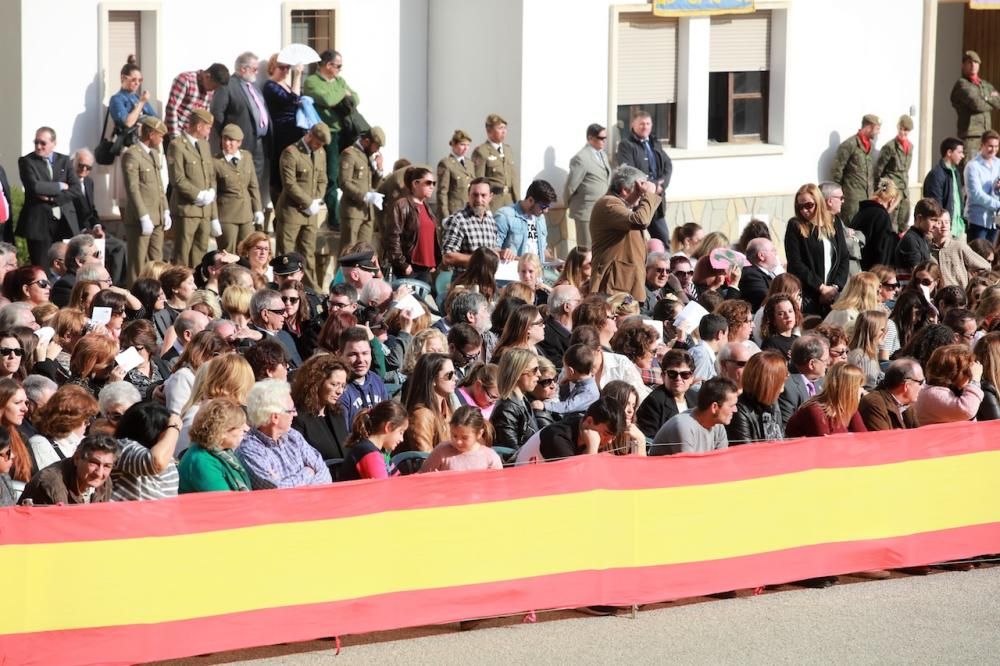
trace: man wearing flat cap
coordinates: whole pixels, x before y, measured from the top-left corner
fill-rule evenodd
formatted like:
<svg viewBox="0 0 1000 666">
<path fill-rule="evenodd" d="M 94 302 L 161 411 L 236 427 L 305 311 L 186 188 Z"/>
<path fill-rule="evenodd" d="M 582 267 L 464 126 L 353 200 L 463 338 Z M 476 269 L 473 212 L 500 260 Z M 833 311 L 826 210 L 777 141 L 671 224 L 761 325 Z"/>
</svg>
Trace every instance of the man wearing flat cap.
<svg viewBox="0 0 1000 666">
<path fill-rule="evenodd" d="M 438 219 L 443 220 L 447 217 L 463 209 L 466 203 L 469 184 L 475 176 L 471 157 L 467 155 L 472 140 L 470 136 L 461 129 L 456 129 L 450 141 L 451 152 L 437 164 L 437 189 L 435 195 Z"/>
<path fill-rule="evenodd" d="M 495 212 L 504 206 L 510 205 L 519 199 L 519 191 L 518 177 L 511 148 L 508 144 L 504 143 L 507 133 L 507 122 L 497 114 L 490 114 L 485 121 L 487 140 L 476 148 L 472 158 L 475 178 L 484 177 L 489 182 L 493 196 L 490 205 L 491 211 Z"/>
<path fill-rule="evenodd" d="M 386 138 L 383 130 L 379 127 L 374 127 L 359 136 L 355 143 L 343 150 L 340 159 L 339 183 L 342 195 L 339 202 L 339 216 L 341 228 L 341 247 L 348 247 L 359 241 L 371 242 L 373 236 L 376 216 L 375 209 L 384 210 L 384 196 L 376 191 L 383 181 L 383 164 L 380 149 L 385 143 Z"/>
<path fill-rule="evenodd" d="M 122 171 L 126 193 L 123 217 L 127 251 L 127 284 L 131 285 L 149 262 L 162 260 L 163 239 L 164 233 L 171 228 L 171 219 L 161 175 L 162 156 L 161 147 L 168 128 L 161 120 L 153 116 L 146 116 L 140 122 L 139 141 L 131 146 L 122 153 Z"/>
<path fill-rule="evenodd" d="M 894 217 L 896 230 L 902 233 L 906 231 L 909 222 L 910 210 L 908 186 L 909 172 L 912 160 L 913 148 L 908 136 L 914 125 L 911 117 L 904 114 L 898 120 L 896 137 L 881 148 L 875 170 L 875 181 L 884 178 L 889 178 L 895 183 L 900 193 L 900 201 L 894 213 L 889 214 Z"/>
<path fill-rule="evenodd" d="M 219 249 L 235 252 L 239 244 L 253 232 L 255 224 L 263 224 L 264 215 L 255 165 L 252 152 L 240 148 L 244 139 L 244 133 L 237 124 L 226 124 L 221 131 L 221 152 L 216 155 L 214 165 L 216 180 L 217 204 L 222 233 L 217 240 Z"/>
<path fill-rule="evenodd" d="M 832 180 L 840 185 L 843 190 L 844 198 L 841 214 L 845 223 L 849 224 L 858 210 L 861 201 L 869 199 L 872 195 L 874 184 L 874 166 L 872 156 L 872 150 L 879 133 L 881 122 L 878 116 L 866 113 L 862 120 L 862 127 L 855 135 L 847 139 L 839 146 L 831 169 Z"/>
<path fill-rule="evenodd" d="M 216 180 L 214 162 L 210 152 L 209 139 L 214 120 L 210 112 L 203 109 L 196 109 L 191 112 L 186 130 L 171 143 L 167 151 L 167 163 L 171 187 L 170 206 L 175 226 L 174 250 L 172 263 L 190 267 L 196 266 L 207 251 L 210 236 L 218 237 L 221 233 L 216 196 Z"/>
<path fill-rule="evenodd" d="M 981 59 L 977 52 L 970 50 L 964 53 L 962 63 L 962 77 L 954 84 L 951 94 L 951 102 L 958 115 L 957 129 L 959 137 L 964 141 L 964 153 L 967 160 L 971 160 L 979 151 L 983 132 L 991 129 L 991 112 L 1000 108 L 1000 95 L 990 83 L 981 79 L 979 75 Z"/>
<path fill-rule="evenodd" d="M 295 251 L 305 258 L 305 282 L 313 289 L 317 288 L 319 278 L 316 274 L 315 265 L 316 237 L 322 211 L 325 207 L 323 200 L 326 189 L 326 147 L 332 137 L 326 123 L 318 122 L 298 141 L 284 149 L 280 157 L 279 166 L 282 188 L 276 209 L 276 248 L 278 255 Z"/>
</svg>

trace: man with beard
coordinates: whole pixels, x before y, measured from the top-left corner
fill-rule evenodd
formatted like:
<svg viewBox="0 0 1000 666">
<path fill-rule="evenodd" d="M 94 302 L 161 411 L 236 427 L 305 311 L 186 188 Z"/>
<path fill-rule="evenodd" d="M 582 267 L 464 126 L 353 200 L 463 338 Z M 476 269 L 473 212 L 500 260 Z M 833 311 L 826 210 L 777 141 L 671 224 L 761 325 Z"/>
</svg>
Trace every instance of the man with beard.
<svg viewBox="0 0 1000 666">
<path fill-rule="evenodd" d="M 342 331 L 339 339 L 340 357 L 351 368 L 351 378 L 339 400 L 343 410 L 349 431 L 355 418 L 362 409 L 368 409 L 389 398 L 386 388 L 381 378 L 375 373 L 371 371 L 372 359 L 371 344 L 369 340 L 370 332 L 363 327 L 355 326 Z"/>
<path fill-rule="evenodd" d="M 849 222 L 857 212 L 860 202 L 871 197 L 874 183 L 873 178 L 874 169 L 872 151 L 880 130 L 881 122 L 878 116 L 867 114 L 862 118 L 862 126 L 856 135 L 850 137 L 839 146 L 832 166 L 832 179 L 842 187 L 844 196 L 842 211 L 842 219 Z"/>
<path fill-rule="evenodd" d="M 473 252 L 481 246 L 496 250 L 504 262 L 517 258 L 511 248 L 498 250 L 498 235 L 496 223 L 490 208 L 492 196 L 489 181 L 485 178 L 475 178 L 470 183 L 468 193 L 468 204 L 461 210 L 446 218 L 442 223 L 443 231 L 442 252 L 444 265 L 455 268 L 457 272 L 467 267 Z"/>
</svg>

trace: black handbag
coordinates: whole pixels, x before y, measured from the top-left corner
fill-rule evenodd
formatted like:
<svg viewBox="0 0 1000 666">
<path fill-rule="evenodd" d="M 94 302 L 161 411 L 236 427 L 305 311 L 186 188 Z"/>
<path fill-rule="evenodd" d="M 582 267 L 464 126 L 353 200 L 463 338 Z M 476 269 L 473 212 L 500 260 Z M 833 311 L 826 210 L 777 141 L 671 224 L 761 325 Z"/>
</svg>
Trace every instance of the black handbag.
<svg viewBox="0 0 1000 666">
<path fill-rule="evenodd" d="M 111 139 L 107 139 L 107 126 L 109 118 L 109 108 L 106 112 L 101 140 L 93 152 L 97 163 L 103 165 L 111 165 L 124 149 L 134 144 L 137 139 L 138 123 L 123 131 L 113 133 Z"/>
</svg>

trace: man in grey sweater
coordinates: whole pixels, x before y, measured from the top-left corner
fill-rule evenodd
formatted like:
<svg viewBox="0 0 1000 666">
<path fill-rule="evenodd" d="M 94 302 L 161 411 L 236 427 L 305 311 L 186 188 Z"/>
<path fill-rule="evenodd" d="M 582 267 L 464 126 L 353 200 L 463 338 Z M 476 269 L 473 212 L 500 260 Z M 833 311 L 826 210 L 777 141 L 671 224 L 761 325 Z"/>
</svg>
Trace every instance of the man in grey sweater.
<svg viewBox="0 0 1000 666">
<path fill-rule="evenodd" d="M 697 405 L 694 409 L 679 413 L 666 422 L 655 435 L 653 443 L 667 445 L 665 453 L 688 452 L 700 453 L 729 447 L 725 427 L 731 420 L 736 408 L 738 393 L 738 387 L 733 381 L 724 377 L 717 377 L 704 381 L 698 394 Z"/>
</svg>

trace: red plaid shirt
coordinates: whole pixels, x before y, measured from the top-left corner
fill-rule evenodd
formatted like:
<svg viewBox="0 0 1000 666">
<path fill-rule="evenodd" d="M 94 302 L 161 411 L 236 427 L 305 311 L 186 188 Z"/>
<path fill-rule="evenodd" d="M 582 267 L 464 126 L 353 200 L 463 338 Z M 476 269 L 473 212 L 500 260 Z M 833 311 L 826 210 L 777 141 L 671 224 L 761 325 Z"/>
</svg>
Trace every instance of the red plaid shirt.
<svg viewBox="0 0 1000 666">
<path fill-rule="evenodd" d="M 214 92 L 204 91 L 198 86 L 198 80 L 201 70 L 188 72 L 183 72 L 174 79 L 165 109 L 164 121 L 171 136 L 178 136 L 187 126 L 188 120 L 192 111 L 199 108 L 209 110 Z"/>
</svg>

